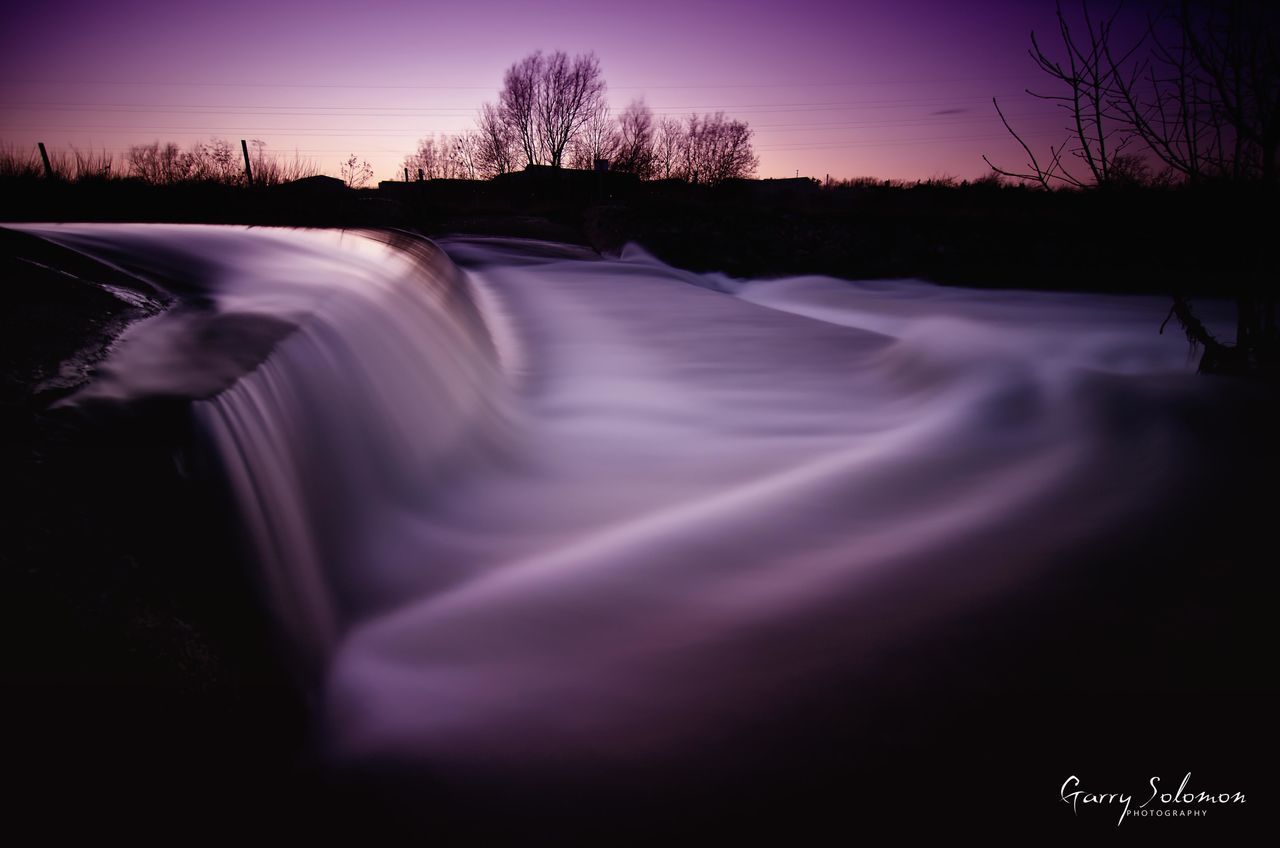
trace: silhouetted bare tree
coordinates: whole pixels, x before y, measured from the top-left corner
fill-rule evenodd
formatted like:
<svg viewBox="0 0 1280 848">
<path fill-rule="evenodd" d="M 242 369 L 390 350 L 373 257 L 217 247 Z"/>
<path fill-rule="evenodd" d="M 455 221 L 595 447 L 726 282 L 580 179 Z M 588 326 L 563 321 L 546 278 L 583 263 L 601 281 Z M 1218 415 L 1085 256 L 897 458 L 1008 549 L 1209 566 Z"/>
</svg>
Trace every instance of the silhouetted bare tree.
<svg viewBox="0 0 1280 848">
<path fill-rule="evenodd" d="M 501 107 L 485 102 L 477 119 L 477 169 L 480 176 L 488 178 L 513 171 L 520 153 L 520 142 L 517 136 L 504 118 Z"/>
<path fill-rule="evenodd" d="M 570 58 L 562 51 L 557 51 L 547 58 L 538 89 L 537 106 L 538 121 L 545 149 L 551 166 L 561 167 L 565 148 L 598 110 L 603 100 L 605 85 L 597 58 L 590 53 Z"/>
<path fill-rule="evenodd" d="M 1084 0 L 1080 6 L 1086 41 L 1078 42 L 1058 5 L 1059 30 L 1067 58 L 1065 65 L 1048 58 L 1033 35 L 1031 55 L 1040 69 L 1065 86 L 1065 93 L 1044 97 L 1060 104 L 1071 118 L 1070 137 L 1042 162 L 1010 125 L 996 102 L 997 113 L 1029 157 L 1028 171 L 1013 172 L 988 163 L 998 173 L 1038 183 L 1042 186 L 1100 187 L 1143 178 L 1152 160 L 1165 166 L 1164 182 L 1262 184 L 1263 193 L 1243 196 L 1247 203 L 1259 204 L 1262 214 L 1271 214 L 1275 203 L 1277 149 L 1280 145 L 1280 8 L 1257 0 L 1183 0 L 1150 21 L 1146 35 L 1126 50 L 1112 45 L 1114 14 L 1095 23 Z M 1205 349 L 1200 368 L 1207 371 L 1275 372 L 1280 365 L 1280 346 L 1273 280 L 1254 276 L 1233 281 L 1237 306 L 1237 328 L 1234 343 L 1223 343 L 1209 332 L 1185 296 L 1175 295 L 1169 319 L 1176 318 L 1189 339 Z M 1076 175 L 1063 162 L 1064 151 L 1083 161 L 1087 173 Z M 1137 155 L 1121 152 L 1130 142 L 1139 142 Z M 1235 251 L 1256 251 L 1256 245 L 1235 245 Z"/>
<path fill-rule="evenodd" d="M 455 135 L 452 140 L 452 157 L 457 166 L 457 177 L 467 179 L 477 179 L 480 175 L 482 146 L 480 134 L 474 130 L 468 130 Z"/>
<path fill-rule="evenodd" d="M 653 174 L 655 178 L 668 179 L 678 177 L 679 163 L 684 136 L 682 123 L 677 119 L 667 116 L 659 120 L 654 139 L 654 161 Z"/>
<path fill-rule="evenodd" d="M 420 175 L 426 179 L 435 179 L 440 177 L 439 154 L 435 138 L 430 136 L 420 140 L 416 151 L 404 158 L 403 167 L 408 170 L 411 175 Z"/>
<path fill-rule="evenodd" d="M 546 60 L 539 50 L 509 67 L 504 76 L 504 84 L 499 96 L 499 108 L 503 120 L 519 144 L 529 165 L 542 163 L 542 139 L 538 123 L 540 109 L 538 105 L 540 82 L 544 74 Z"/>
<path fill-rule="evenodd" d="M 752 132 L 745 122 L 727 119 L 722 111 L 702 116 L 691 115 L 686 119 L 683 137 L 677 157 L 677 175 L 692 183 L 717 184 L 728 179 L 750 177 L 758 166 L 758 158 L 754 153 L 750 140 Z"/>
<path fill-rule="evenodd" d="M 1214 180 L 1277 182 L 1276 159 L 1280 136 L 1280 12 L 1274 4 L 1233 0 L 1193 3 L 1184 1 L 1149 22 L 1148 51 L 1127 65 L 1112 54 L 1111 44 L 1104 44 L 1109 64 L 1115 69 L 1114 99 L 1121 114 L 1158 160 L 1175 175 L 1192 183 Z"/>
<path fill-rule="evenodd" d="M 612 163 L 616 156 L 619 146 L 619 135 L 607 103 L 601 100 L 596 105 L 579 131 L 571 141 L 571 165 L 576 168 L 585 169 L 592 169 L 596 160 L 605 160 Z"/>
<path fill-rule="evenodd" d="M 1117 97 L 1153 155 L 1190 184 L 1208 181 L 1261 185 L 1262 193 L 1242 196 L 1254 215 L 1274 215 L 1277 184 L 1276 155 L 1280 140 L 1280 10 L 1273 4 L 1247 0 L 1209 0 L 1195 4 L 1183 0 L 1162 26 L 1159 19 L 1151 26 L 1152 57 L 1136 71 L 1120 77 Z M 1176 317 L 1190 340 L 1204 347 L 1201 370 L 1277 373 L 1280 369 L 1280 330 L 1277 326 L 1274 274 L 1266 272 L 1233 281 L 1237 309 L 1236 336 L 1232 344 L 1222 343 L 1207 331 L 1183 296 L 1176 296 L 1171 315 Z M 1228 251 L 1257 250 L 1257 245 L 1223 245 Z"/>
<path fill-rule="evenodd" d="M 655 162 L 653 114 L 642 98 L 631 102 L 618 117 L 618 148 L 615 155 L 614 170 L 635 174 L 641 179 L 649 179 L 654 176 Z"/>
<path fill-rule="evenodd" d="M 365 185 L 373 177 L 373 170 L 367 161 L 360 160 L 357 155 L 353 154 L 340 165 L 340 175 L 344 183 L 350 188 L 359 188 Z"/>
<path fill-rule="evenodd" d="M 1048 189 L 1056 184 L 1077 187 L 1092 185 L 1103 186 L 1128 173 L 1123 166 L 1117 171 L 1114 166 L 1134 137 L 1133 128 L 1116 108 L 1114 94 L 1117 64 L 1110 60 L 1106 50 L 1117 13 L 1095 20 L 1082 0 L 1083 40 L 1073 31 L 1059 3 L 1056 8 L 1059 34 L 1064 58 L 1056 60 L 1044 51 L 1035 33 L 1031 33 L 1032 46 L 1028 52 L 1038 68 L 1054 80 L 1062 84 L 1058 92 L 1046 95 L 1026 89 L 1031 96 L 1054 103 L 1064 111 L 1068 120 L 1067 139 L 1057 146 L 1050 145 L 1047 157 L 1042 161 L 1009 123 L 995 97 L 993 103 L 1003 124 L 1019 143 L 1028 157 L 1025 171 L 1013 171 L 995 165 L 984 155 L 984 160 L 998 174 L 1037 183 Z M 1063 156 L 1068 156 L 1084 165 L 1086 175 L 1078 175 Z"/>
<path fill-rule="evenodd" d="M 420 174 L 427 179 L 476 179 L 483 167 L 482 139 L 479 132 L 465 131 L 456 135 L 443 134 L 438 137 L 428 137 L 420 140 L 417 151 L 404 159 L 403 166 L 412 175 Z"/>
<path fill-rule="evenodd" d="M 1117 46 L 1112 35 L 1118 11 L 1102 19 L 1094 19 L 1085 0 L 1080 1 L 1082 26 L 1073 31 L 1059 3 L 1056 11 L 1065 60 L 1050 59 L 1033 33 L 1030 54 L 1038 67 L 1061 85 L 1058 93 L 1031 95 L 1057 103 L 1069 116 L 1068 139 L 1040 159 L 1010 124 L 994 98 L 997 115 L 1029 156 L 1025 171 L 1004 170 L 985 159 L 995 172 L 1049 187 L 1063 185 L 1081 188 L 1131 181 L 1146 169 L 1148 157 L 1166 168 L 1172 177 L 1194 183 L 1206 180 L 1259 181 L 1273 185 L 1277 180 L 1276 159 L 1280 138 L 1280 7 L 1257 0 L 1181 0 L 1148 22 L 1147 34 L 1132 45 Z M 1071 158 L 1084 165 L 1083 171 L 1072 171 Z M 1123 152 L 1136 141 L 1136 153 Z"/>
<path fill-rule="evenodd" d="M 537 51 L 514 64 L 507 70 L 499 100 L 502 118 L 520 142 L 527 165 L 547 163 L 561 167 L 565 150 L 602 102 L 605 88 L 597 57 L 589 53 L 571 58 L 561 50 L 546 56 Z"/>
</svg>

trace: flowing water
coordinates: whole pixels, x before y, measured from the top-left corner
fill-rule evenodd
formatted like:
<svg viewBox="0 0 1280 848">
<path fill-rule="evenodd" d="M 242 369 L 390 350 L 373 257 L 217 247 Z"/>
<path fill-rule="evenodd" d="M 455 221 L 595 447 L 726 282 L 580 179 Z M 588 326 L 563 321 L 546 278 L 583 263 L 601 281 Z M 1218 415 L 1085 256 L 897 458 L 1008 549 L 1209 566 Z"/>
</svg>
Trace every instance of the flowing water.
<svg viewBox="0 0 1280 848">
<path fill-rule="evenodd" d="M 1084 563 L 1074 556 L 1180 498 L 1184 401 L 1206 391 L 1180 333 L 1158 333 L 1168 302 L 1158 298 L 949 289 L 917 281 L 851 282 L 815 277 L 746 281 L 679 271 L 633 248 L 612 259 L 563 245 L 471 238 L 440 243 L 381 233 L 145 225 L 28 225 L 25 230 L 125 269 L 177 298 L 172 310 L 132 327 L 79 399 L 188 396 L 230 482 L 280 628 L 315 694 L 326 746 L 338 762 L 420 764 L 452 773 L 597 772 L 631 763 L 695 760 L 701 747 L 750 735 L 762 716 L 783 712 L 835 683 L 852 686 L 915 634 L 1001 604 Z"/>
</svg>

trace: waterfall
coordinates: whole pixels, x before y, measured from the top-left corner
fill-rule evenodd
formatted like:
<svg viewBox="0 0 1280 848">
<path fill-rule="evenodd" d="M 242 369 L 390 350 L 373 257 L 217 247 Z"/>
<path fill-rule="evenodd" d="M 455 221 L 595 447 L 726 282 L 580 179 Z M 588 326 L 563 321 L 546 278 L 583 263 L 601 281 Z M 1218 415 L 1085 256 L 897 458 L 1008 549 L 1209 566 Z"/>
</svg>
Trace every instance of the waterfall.
<svg viewBox="0 0 1280 848">
<path fill-rule="evenodd" d="M 854 687 L 909 640 L 1091 565 L 1087 554 L 1183 497 L 1188 436 L 1179 410 L 1207 393 L 1181 338 L 1157 333 L 1168 304 L 1155 298 L 942 288 L 918 281 L 850 282 L 817 277 L 748 281 L 678 271 L 632 247 L 618 257 L 516 240 L 455 239 L 439 245 L 399 234 L 154 225 L 29 225 L 24 229 L 128 270 L 174 296 L 175 307 L 130 329 L 80 398 L 188 397 L 231 487 L 279 627 L 316 691 L 327 741 L 338 761 L 446 764 L 479 774 L 602 769 L 613 763 L 688 759 L 727 735 L 750 734 L 759 715 L 789 710 L 826 686 Z"/>
</svg>

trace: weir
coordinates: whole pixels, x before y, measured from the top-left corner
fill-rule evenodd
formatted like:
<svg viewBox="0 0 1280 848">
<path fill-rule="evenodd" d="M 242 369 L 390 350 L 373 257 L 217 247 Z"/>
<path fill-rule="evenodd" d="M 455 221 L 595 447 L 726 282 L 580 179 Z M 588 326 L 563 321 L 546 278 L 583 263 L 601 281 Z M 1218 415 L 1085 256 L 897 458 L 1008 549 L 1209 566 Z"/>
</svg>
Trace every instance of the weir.
<svg viewBox="0 0 1280 848">
<path fill-rule="evenodd" d="M 617 762 L 677 762 L 751 730 L 758 714 L 787 712 L 828 687 L 856 693 L 906 645 L 976 611 L 998 608 L 1091 564 L 1094 550 L 1153 525 L 1187 480 L 1185 408 L 1216 391 L 1196 376 L 1183 339 L 1157 334 L 1167 306 L 1162 299 L 946 289 L 918 281 L 852 282 L 816 277 L 747 281 L 675 270 L 634 247 L 613 259 L 564 246 L 459 237 L 436 244 L 403 234 L 146 225 L 26 225 L 22 229 L 129 270 L 176 299 L 170 311 L 132 327 L 75 403 L 186 397 L 229 482 L 278 625 L 315 695 L 327 750 L 339 763 L 450 766 L 470 775 L 591 774 Z"/>
</svg>

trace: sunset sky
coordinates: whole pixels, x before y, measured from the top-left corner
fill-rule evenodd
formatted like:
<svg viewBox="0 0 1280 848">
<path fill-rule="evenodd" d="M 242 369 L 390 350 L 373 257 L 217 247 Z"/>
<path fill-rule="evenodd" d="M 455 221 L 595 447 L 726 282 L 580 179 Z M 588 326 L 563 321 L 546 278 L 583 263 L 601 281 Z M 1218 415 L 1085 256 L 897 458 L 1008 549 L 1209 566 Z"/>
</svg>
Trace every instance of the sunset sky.
<svg viewBox="0 0 1280 848">
<path fill-rule="evenodd" d="M 401 161 L 424 135 L 470 129 L 481 102 L 495 100 L 505 68 L 534 49 L 597 53 L 616 108 L 643 96 L 659 115 L 721 110 L 752 125 L 761 176 L 924 178 L 946 174 L 969 179 L 988 172 L 981 153 L 1004 165 L 1020 166 L 1025 157 L 1001 126 L 989 101 L 999 95 L 1007 115 L 1039 150 L 1061 140 L 1063 121 L 1052 106 L 1022 93 L 1045 83 L 1026 53 L 1033 28 L 1056 53 L 1059 46 L 1052 0 L 845 0 L 736 0 L 655 0 L 623 4 L 582 0 L 344 3 L 291 0 L 194 4 L 132 0 L 107 3 L 48 0 L 8 9 L 0 55 L 0 141 L 26 150 L 40 140 L 56 150 L 71 144 L 122 153 L 130 143 L 173 140 L 185 144 L 210 137 L 262 139 L 270 151 L 298 153 L 331 174 L 351 152 L 370 161 L 379 180 L 398 176 Z"/>
</svg>

